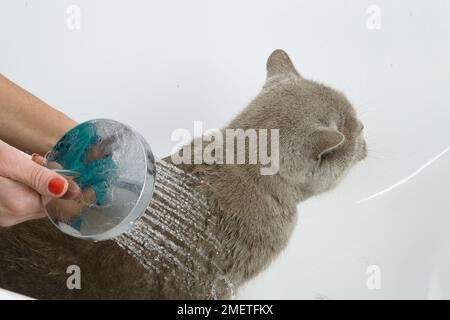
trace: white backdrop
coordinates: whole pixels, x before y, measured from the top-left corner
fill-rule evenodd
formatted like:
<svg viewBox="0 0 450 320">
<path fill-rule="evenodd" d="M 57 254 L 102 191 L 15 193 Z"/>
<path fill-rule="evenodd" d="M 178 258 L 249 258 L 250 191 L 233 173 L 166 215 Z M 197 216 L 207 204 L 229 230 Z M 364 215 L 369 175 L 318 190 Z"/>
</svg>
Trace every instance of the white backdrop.
<svg viewBox="0 0 450 320">
<path fill-rule="evenodd" d="M 266 58 L 275 48 L 287 50 L 302 76 L 324 82 L 345 92 L 358 110 L 365 125 L 370 157 L 355 169 L 336 191 L 310 200 L 299 206 L 299 223 L 288 247 L 270 268 L 239 291 L 237 298 L 450 298 L 450 235 L 447 231 L 450 221 L 450 152 L 446 153 L 406 182 L 389 192 L 362 203 L 357 201 L 392 185 L 411 174 L 450 145 L 450 1 L 373 0 L 247 1 L 105 1 L 1 0 L 0 5 L 0 72 L 52 105 L 79 121 L 103 117 L 116 119 L 130 125 L 142 133 L 158 156 L 167 155 L 176 143 L 170 140 L 170 135 L 175 128 L 193 129 L 193 120 L 202 120 L 205 128 L 222 127 L 253 98 L 264 83 Z"/>
</svg>

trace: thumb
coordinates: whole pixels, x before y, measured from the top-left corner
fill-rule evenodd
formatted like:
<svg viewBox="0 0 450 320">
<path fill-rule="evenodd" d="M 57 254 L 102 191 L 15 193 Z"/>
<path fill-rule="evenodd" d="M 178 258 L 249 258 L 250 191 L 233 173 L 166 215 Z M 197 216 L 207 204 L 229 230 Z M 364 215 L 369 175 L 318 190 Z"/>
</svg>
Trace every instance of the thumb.
<svg viewBox="0 0 450 320">
<path fill-rule="evenodd" d="M 68 181 L 62 176 L 38 164 L 24 156 L 22 157 L 17 157 L 16 161 L 12 165 L 7 173 L 8 177 L 24 184 L 35 190 L 41 195 L 53 197 L 61 197 L 68 191 Z"/>
</svg>

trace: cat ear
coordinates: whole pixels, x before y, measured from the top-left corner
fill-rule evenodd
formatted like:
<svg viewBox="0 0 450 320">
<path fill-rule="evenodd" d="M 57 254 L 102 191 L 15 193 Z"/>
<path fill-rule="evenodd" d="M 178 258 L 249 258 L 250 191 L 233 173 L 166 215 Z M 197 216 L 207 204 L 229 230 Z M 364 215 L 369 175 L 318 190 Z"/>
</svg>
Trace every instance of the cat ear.
<svg viewBox="0 0 450 320">
<path fill-rule="evenodd" d="M 324 128 L 320 128 L 312 133 L 311 142 L 312 140 L 312 156 L 314 160 L 320 161 L 325 154 L 332 152 L 342 146 L 345 140 L 345 136 L 340 132 L 336 130 L 332 129 Z"/>
<path fill-rule="evenodd" d="M 294 75 L 300 78 L 300 75 L 295 68 L 287 53 L 280 49 L 276 49 L 269 57 L 266 65 L 267 69 L 267 79 L 268 79 L 274 76 L 281 75 Z"/>
</svg>

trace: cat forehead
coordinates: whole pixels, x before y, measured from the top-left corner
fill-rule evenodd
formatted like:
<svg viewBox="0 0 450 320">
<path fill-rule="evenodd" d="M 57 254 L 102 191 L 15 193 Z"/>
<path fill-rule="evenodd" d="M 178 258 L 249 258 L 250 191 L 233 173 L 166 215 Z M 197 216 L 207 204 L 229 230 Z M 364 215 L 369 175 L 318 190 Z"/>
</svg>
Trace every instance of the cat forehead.
<svg viewBox="0 0 450 320">
<path fill-rule="evenodd" d="M 333 117 L 350 118 L 354 118 L 356 115 L 354 108 L 350 102 L 343 93 L 325 85 L 312 82 L 310 82 L 311 97 L 309 101 L 320 112 L 321 111 L 326 115 Z"/>
<path fill-rule="evenodd" d="M 318 113 L 322 112 L 331 114 L 329 115 L 337 114 L 342 116 L 353 115 L 354 111 L 353 107 L 344 94 L 334 89 L 322 84 L 310 80 L 295 78 L 283 78 L 276 80 L 275 78 L 274 82 L 266 87 L 269 91 L 278 93 L 278 99 L 289 100 L 301 107 L 308 108 L 313 108 Z"/>
</svg>

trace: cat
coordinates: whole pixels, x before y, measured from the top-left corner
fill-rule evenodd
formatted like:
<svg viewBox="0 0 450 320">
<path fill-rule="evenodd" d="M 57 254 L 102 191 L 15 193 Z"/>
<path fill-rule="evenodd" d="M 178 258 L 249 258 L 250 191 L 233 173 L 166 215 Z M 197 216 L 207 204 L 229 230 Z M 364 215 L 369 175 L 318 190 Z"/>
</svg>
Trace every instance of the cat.
<svg viewBox="0 0 450 320">
<path fill-rule="evenodd" d="M 363 135 L 363 126 L 351 104 L 343 94 L 324 85 L 303 78 L 295 68 L 286 52 L 276 49 L 267 60 L 267 79 L 261 91 L 247 107 L 231 121 L 226 128 L 255 129 L 279 129 L 279 169 L 274 175 L 260 175 L 260 164 L 179 164 L 175 166 L 187 173 L 200 177 L 203 182 L 192 186 L 207 199 L 211 216 L 215 218 L 213 233 L 224 248 L 216 262 L 235 289 L 264 270 L 286 246 L 295 226 L 298 203 L 316 195 L 333 189 L 352 167 L 367 156 L 367 147 Z M 99 298 L 104 299 L 147 299 L 208 298 L 206 288 L 185 287 L 167 275 L 155 273 L 145 268 L 113 241 L 91 242 L 70 237 L 60 232 L 46 219 L 21 223 L 13 227 L 0 229 L 0 287 L 36 298 L 57 299 Z M 82 286 L 81 290 L 69 290 L 66 284 L 68 276 L 66 270 L 69 265 L 77 265 L 81 268 Z M 219 288 L 216 298 L 230 298 L 230 292 Z M 171 156 L 163 160 L 171 163 Z M 180 270 L 171 270 L 179 276 Z"/>
</svg>

